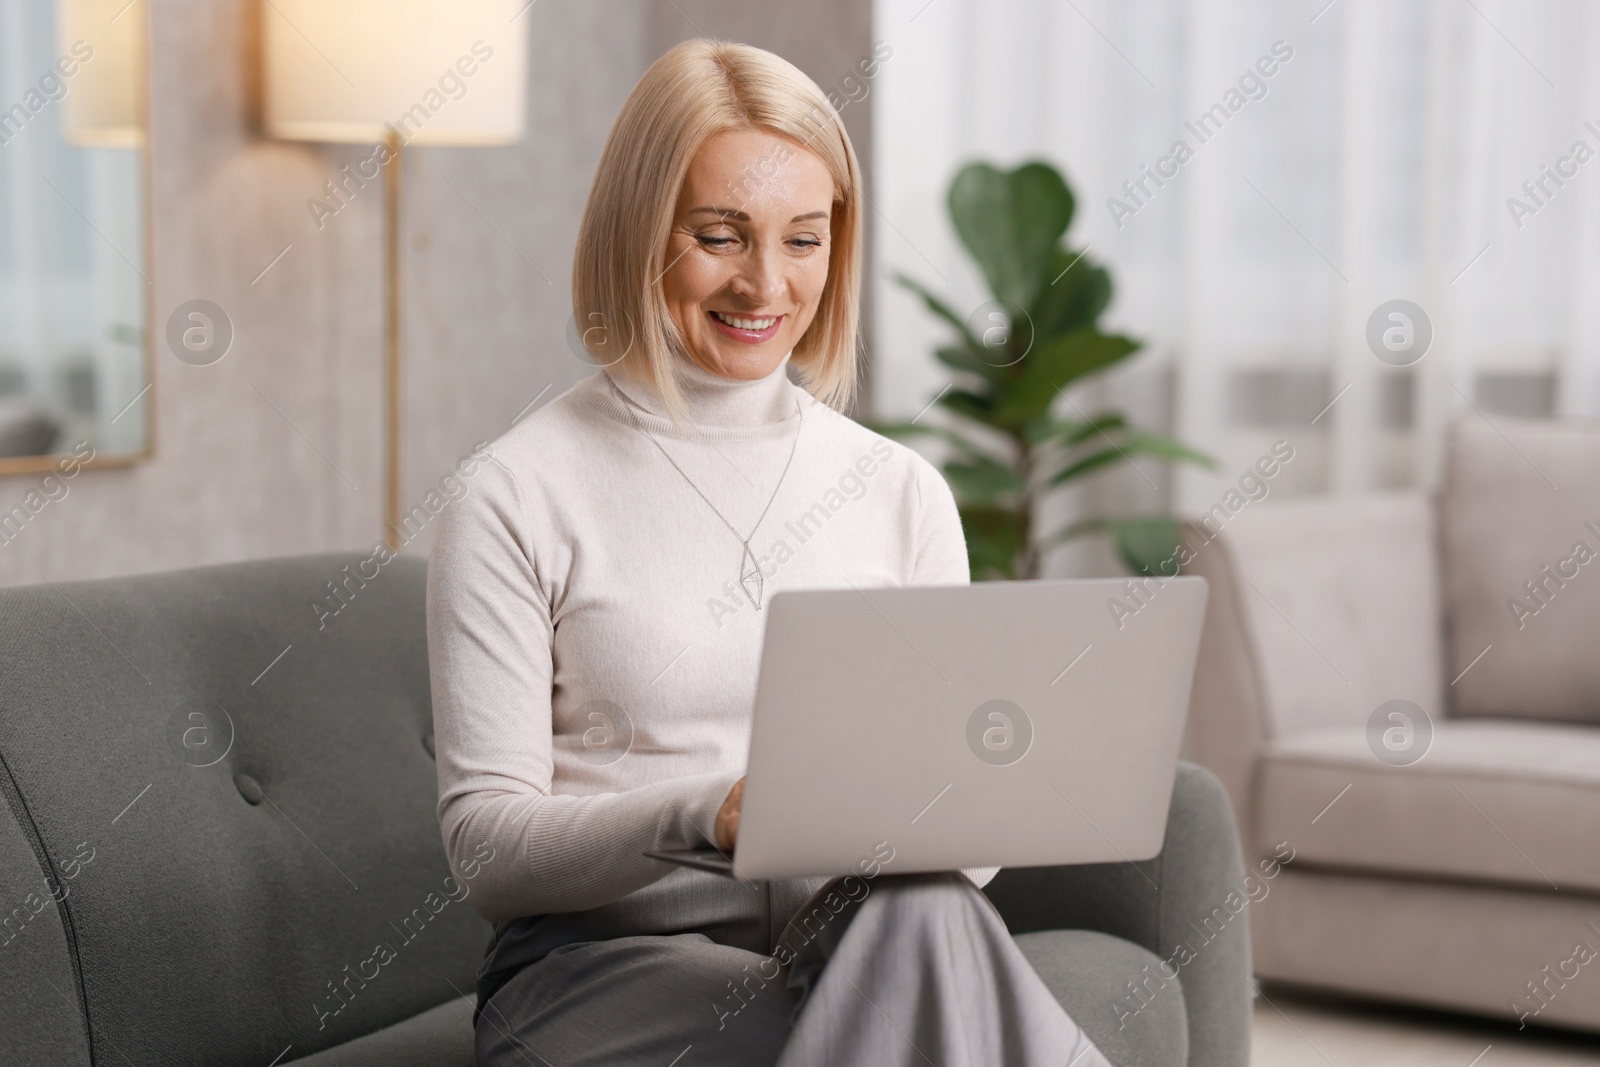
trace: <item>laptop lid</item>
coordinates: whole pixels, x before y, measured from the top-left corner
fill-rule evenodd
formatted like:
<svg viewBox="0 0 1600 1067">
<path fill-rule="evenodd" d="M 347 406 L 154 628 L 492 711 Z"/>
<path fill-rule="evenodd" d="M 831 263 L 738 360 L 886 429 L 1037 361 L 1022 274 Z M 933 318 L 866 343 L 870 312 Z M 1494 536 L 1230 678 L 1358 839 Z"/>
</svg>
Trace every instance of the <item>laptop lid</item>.
<svg viewBox="0 0 1600 1067">
<path fill-rule="evenodd" d="M 985 866 L 1026 866 L 1143 860 L 1156 856 L 1162 846 L 1207 596 L 1203 578 L 1002 582 L 961 586 L 780 592 L 769 603 L 734 871 L 738 878 L 757 879 L 846 874 L 891 849 L 893 873 Z"/>
</svg>

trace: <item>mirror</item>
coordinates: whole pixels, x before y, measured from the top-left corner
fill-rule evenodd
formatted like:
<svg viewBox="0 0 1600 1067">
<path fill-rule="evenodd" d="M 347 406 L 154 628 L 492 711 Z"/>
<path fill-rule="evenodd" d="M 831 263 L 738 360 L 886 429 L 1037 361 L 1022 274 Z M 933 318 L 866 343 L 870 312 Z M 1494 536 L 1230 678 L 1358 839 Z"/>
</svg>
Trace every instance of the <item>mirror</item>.
<svg viewBox="0 0 1600 1067">
<path fill-rule="evenodd" d="M 147 4 L 126 0 L 0 0 L 0 473 L 53 468 L 63 455 L 91 465 L 143 459 L 150 454 L 151 372 L 147 329 L 151 292 L 145 221 L 144 90 Z"/>
</svg>

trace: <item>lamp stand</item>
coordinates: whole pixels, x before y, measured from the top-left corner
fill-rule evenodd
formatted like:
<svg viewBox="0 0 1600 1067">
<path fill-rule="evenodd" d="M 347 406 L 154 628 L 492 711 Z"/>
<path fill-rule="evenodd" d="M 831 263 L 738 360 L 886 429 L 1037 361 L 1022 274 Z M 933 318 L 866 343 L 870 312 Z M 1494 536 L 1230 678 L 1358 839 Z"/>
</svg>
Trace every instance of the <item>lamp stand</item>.
<svg viewBox="0 0 1600 1067">
<path fill-rule="evenodd" d="M 402 383 L 401 300 L 400 284 L 402 162 L 400 137 L 391 127 L 385 138 L 390 157 L 385 172 L 384 273 L 385 299 L 384 327 L 385 345 L 385 420 L 384 523 L 388 548 L 397 553 L 402 546 L 400 523 L 402 483 L 401 475 Z"/>
</svg>

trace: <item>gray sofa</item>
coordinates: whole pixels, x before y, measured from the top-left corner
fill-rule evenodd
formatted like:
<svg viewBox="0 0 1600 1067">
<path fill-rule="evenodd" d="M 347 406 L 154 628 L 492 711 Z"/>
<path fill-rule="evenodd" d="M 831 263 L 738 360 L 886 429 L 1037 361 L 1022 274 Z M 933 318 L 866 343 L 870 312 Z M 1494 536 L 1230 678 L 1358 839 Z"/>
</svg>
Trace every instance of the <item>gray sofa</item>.
<svg viewBox="0 0 1600 1067">
<path fill-rule="evenodd" d="M 319 630 L 317 609 L 353 558 L 326 554 L 109 580 L 0 589 L 0 937 L 0 1064 L 11 1065 L 147 1064 L 264 1067 L 275 1064 L 465 1067 L 472 1062 L 471 995 L 489 927 L 470 911 L 471 870 L 448 870 L 436 824 L 421 562 L 390 562 Z M 988 891 L 1046 981 L 1118 1067 L 1228 1067 L 1248 1062 L 1248 931 L 1229 904 L 1245 879 L 1226 795 L 1210 773 L 1184 765 L 1177 781 L 1165 852 L 1150 863 L 1002 871 Z"/>
<path fill-rule="evenodd" d="M 1600 426 L 1592 422 L 1535 422 L 1470 416 L 1449 429 L 1441 490 L 1267 501 L 1190 527 L 1195 572 L 1208 578 L 1212 590 L 1189 723 L 1188 754 L 1218 774 L 1232 797 L 1249 857 L 1286 843 L 1297 859 L 1252 918 L 1257 976 L 1335 991 L 1488 1015 L 1523 1025 L 1556 1025 L 1600 1032 L 1600 980 L 1589 974 L 1600 945 Z"/>
</svg>

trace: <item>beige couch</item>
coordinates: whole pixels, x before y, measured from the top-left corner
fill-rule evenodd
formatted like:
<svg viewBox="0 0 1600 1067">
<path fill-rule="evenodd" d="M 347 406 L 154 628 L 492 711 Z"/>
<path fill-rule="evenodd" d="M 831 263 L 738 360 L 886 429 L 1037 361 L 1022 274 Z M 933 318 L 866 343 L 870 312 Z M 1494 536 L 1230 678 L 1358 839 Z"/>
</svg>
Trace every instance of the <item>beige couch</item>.
<svg viewBox="0 0 1600 1067">
<path fill-rule="evenodd" d="M 1186 753 L 1219 775 L 1233 800 L 1249 860 L 1286 841 L 1295 856 L 1250 914 L 1258 977 L 1541 1024 L 1600 1031 L 1600 430 L 1593 425 L 1474 418 L 1450 429 L 1444 483 L 1436 499 L 1417 493 L 1262 501 L 1190 525 L 1191 572 L 1207 577 L 1211 591 Z"/>
</svg>

